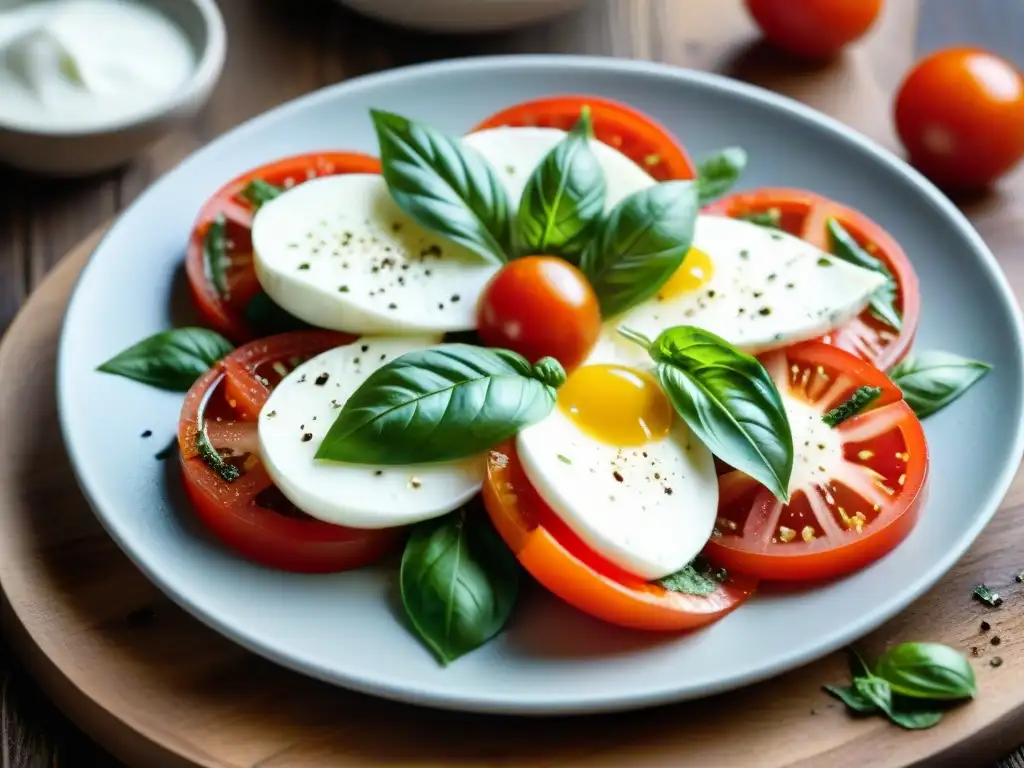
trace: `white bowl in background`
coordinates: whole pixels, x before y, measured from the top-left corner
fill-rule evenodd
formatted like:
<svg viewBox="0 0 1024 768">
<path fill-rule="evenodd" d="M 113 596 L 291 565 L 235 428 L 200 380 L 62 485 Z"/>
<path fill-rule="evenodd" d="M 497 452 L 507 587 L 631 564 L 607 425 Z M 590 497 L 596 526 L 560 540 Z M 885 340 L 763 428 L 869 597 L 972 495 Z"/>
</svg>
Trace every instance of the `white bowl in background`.
<svg viewBox="0 0 1024 768">
<path fill-rule="evenodd" d="M 587 0 L 337 0 L 342 4 L 364 15 L 395 24 L 416 29 L 439 32 L 490 32 L 515 28 L 547 20 L 579 8 Z"/>
<path fill-rule="evenodd" d="M 107 170 L 125 163 L 163 135 L 195 115 L 207 100 L 221 73 L 226 53 L 226 33 L 223 18 L 214 0 L 144 0 L 145 4 L 169 18 L 180 27 L 196 51 L 196 66 L 190 78 L 178 92 L 149 110 L 97 128 L 39 128 L 13 124 L 0 120 L 0 161 L 31 172 L 64 177 L 80 176 Z"/>
</svg>

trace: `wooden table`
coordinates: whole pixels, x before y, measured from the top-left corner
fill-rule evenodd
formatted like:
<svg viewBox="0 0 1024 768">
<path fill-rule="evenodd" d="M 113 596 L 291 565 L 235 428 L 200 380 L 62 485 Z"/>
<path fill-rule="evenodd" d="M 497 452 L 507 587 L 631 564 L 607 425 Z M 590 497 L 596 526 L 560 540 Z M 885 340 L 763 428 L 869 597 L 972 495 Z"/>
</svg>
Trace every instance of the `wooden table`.
<svg viewBox="0 0 1024 768">
<path fill-rule="evenodd" d="M 246 119 L 313 89 L 372 71 L 428 60 L 493 53 L 554 52 L 601 54 L 654 60 L 718 71 L 779 90 L 821 108 L 885 144 L 896 147 L 888 116 L 889 97 L 914 55 L 956 43 L 978 44 L 1024 65 L 1024 5 L 1005 0 L 890 0 L 884 17 L 867 41 L 837 62 L 821 67 L 808 67 L 786 59 L 756 41 L 756 33 L 736 0 L 591 0 L 582 12 L 557 22 L 508 34 L 471 37 L 423 36 L 378 24 L 345 11 L 329 0 L 219 0 L 229 31 L 229 51 L 224 75 L 209 105 L 186 129 L 164 138 L 129 167 L 90 179 L 68 182 L 38 180 L 0 169 L 0 327 L 6 328 L 17 309 L 58 260 L 95 228 L 125 208 L 149 184 L 193 150 Z M 4 647 L 0 645 L 0 768 L 115 765 L 43 699 Z M 1013 249 L 1011 222 L 1023 216 L 1024 172 L 1018 172 L 987 197 L 963 205 L 994 250 Z M 1024 748 L 1004 762 L 1004 766 L 1024 766 Z M 1023 265 L 1003 260 L 1004 267 L 1015 274 Z"/>
</svg>

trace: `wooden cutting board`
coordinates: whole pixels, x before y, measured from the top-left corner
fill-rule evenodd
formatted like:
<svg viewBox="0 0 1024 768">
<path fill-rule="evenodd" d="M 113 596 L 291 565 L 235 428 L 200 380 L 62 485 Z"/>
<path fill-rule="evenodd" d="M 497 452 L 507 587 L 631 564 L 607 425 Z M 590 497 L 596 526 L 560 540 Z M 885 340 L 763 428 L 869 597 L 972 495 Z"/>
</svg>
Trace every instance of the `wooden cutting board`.
<svg viewBox="0 0 1024 768">
<path fill-rule="evenodd" d="M 981 690 L 978 700 L 951 713 L 937 729 L 908 734 L 879 719 L 854 720 L 820 690 L 821 683 L 843 681 L 846 663 L 836 655 L 757 686 L 699 702 L 639 712 L 584 718 L 519 719 L 462 715 L 412 708 L 349 693 L 293 674 L 244 651 L 183 613 L 146 581 L 104 533 L 79 492 L 61 444 L 55 410 L 54 365 L 59 326 L 70 290 L 99 235 L 80 244 L 33 295 L 0 345 L 0 579 L 6 598 L 3 626 L 46 691 L 88 732 L 126 763 L 147 767 L 197 765 L 225 768 L 496 765 L 553 766 L 817 766 L 906 765 L 929 759 L 948 765 L 976 765 L 1004 753 L 1024 739 L 1023 587 L 1012 579 L 1024 565 L 1024 483 L 1019 476 L 999 514 L 960 564 L 929 594 L 864 642 L 870 654 L 892 641 L 930 639 L 978 652 L 974 659 Z M 894 80 L 910 61 L 915 3 L 895 2 L 872 40 L 831 68 L 810 73 L 736 44 L 749 33 L 732 3 L 727 11 L 684 19 L 698 44 L 667 59 L 705 68 L 724 69 L 803 99 L 891 146 L 887 99 Z M 996 251 L 1019 295 L 1024 291 L 1024 274 L 1010 251 L 1024 236 L 1018 196 L 1008 193 L 974 203 L 968 211 Z M 1007 602 L 1001 609 L 988 609 L 969 599 L 972 585 L 982 581 L 1002 590 Z M 658 6 L 672 13 L 686 14 L 682 2 Z M 993 626 L 986 634 L 978 629 L 982 618 Z"/>
</svg>

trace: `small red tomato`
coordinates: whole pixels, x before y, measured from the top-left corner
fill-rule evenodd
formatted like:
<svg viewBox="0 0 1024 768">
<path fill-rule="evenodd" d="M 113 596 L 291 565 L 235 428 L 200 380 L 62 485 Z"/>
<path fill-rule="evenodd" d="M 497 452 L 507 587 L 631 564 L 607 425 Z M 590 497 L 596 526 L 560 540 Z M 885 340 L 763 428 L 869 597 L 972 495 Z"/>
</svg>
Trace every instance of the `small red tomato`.
<svg viewBox="0 0 1024 768">
<path fill-rule="evenodd" d="M 880 12 L 883 0 L 746 0 L 747 8 L 767 39 L 780 48 L 792 54 L 806 58 L 821 59 L 833 56 L 849 43 L 861 37 L 873 24 Z"/>
<path fill-rule="evenodd" d="M 485 345 L 510 349 L 521 354 L 532 362 L 546 356 L 554 357 L 568 370 L 576 367 L 585 360 L 600 334 L 601 316 L 596 295 L 584 275 L 573 265 L 561 259 L 547 256 L 530 256 L 512 261 L 500 270 L 483 291 L 478 308 L 478 332 Z"/>
<path fill-rule="evenodd" d="M 895 103 L 895 119 L 897 130 L 913 164 L 940 185 L 949 188 L 983 188 L 1008 171 L 1024 156 L 1024 78 L 1014 66 L 993 54 L 978 49 L 954 48 L 932 53 L 914 67 L 900 86 Z"/>
</svg>

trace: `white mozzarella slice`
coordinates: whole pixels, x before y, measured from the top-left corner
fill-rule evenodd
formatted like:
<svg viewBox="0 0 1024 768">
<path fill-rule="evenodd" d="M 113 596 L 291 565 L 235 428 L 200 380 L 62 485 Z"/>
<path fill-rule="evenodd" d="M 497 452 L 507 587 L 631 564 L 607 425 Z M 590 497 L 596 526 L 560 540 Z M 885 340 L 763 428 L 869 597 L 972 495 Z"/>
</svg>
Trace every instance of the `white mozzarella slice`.
<svg viewBox="0 0 1024 768">
<path fill-rule="evenodd" d="M 371 373 L 400 355 L 436 345 L 437 338 L 380 338 L 367 336 L 319 355 L 296 368 L 272 392 L 261 413 L 258 427 L 260 454 L 270 476 L 286 498 L 310 516 L 330 523 L 357 528 L 373 529 L 405 525 L 449 513 L 472 498 L 481 488 L 485 462 L 478 456 L 450 462 L 409 466 L 379 466 L 342 463 L 314 459 L 315 453 L 338 414 L 338 410 Z"/>
<path fill-rule="evenodd" d="M 816 338 L 857 316 L 868 304 L 871 294 L 885 283 L 885 276 L 831 256 L 797 237 L 749 222 L 723 217 L 702 215 L 698 217 L 693 246 L 711 257 L 712 277 L 696 289 L 672 295 L 659 295 L 607 321 L 589 362 L 615 362 L 646 367 L 650 361 L 645 350 L 621 338 L 616 329 L 624 326 L 652 338 L 671 326 L 690 325 L 709 330 L 742 349 L 754 354 Z M 680 270 L 690 269 L 685 261 Z"/>
<path fill-rule="evenodd" d="M 466 249 L 417 225 L 394 202 L 381 175 L 353 174 L 311 179 L 259 208 L 252 225 L 255 273 L 263 289 L 275 302 L 300 319 L 318 327 L 355 333 L 410 334 L 468 330 L 475 327 L 476 302 L 483 287 L 498 268 Z"/>
<path fill-rule="evenodd" d="M 527 478 L 552 510 L 595 552 L 626 571 L 646 580 L 660 579 L 685 567 L 701 551 L 711 534 L 716 517 L 718 501 L 718 484 L 712 455 L 679 419 L 666 438 L 637 447 L 621 448 L 599 442 L 584 433 L 557 407 L 548 418 L 519 432 L 516 442 L 517 452 Z"/>
<path fill-rule="evenodd" d="M 513 205 L 517 207 L 528 180 L 543 159 L 568 134 L 560 129 L 533 127 L 500 127 L 482 131 L 464 136 L 463 142 L 480 152 L 496 172 L 505 185 Z M 624 154 L 593 138 L 590 144 L 603 170 L 606 184 L 606 208 L 611 208 L 629 195 L 656 184 L 652 177 Z"/>
</svg>

